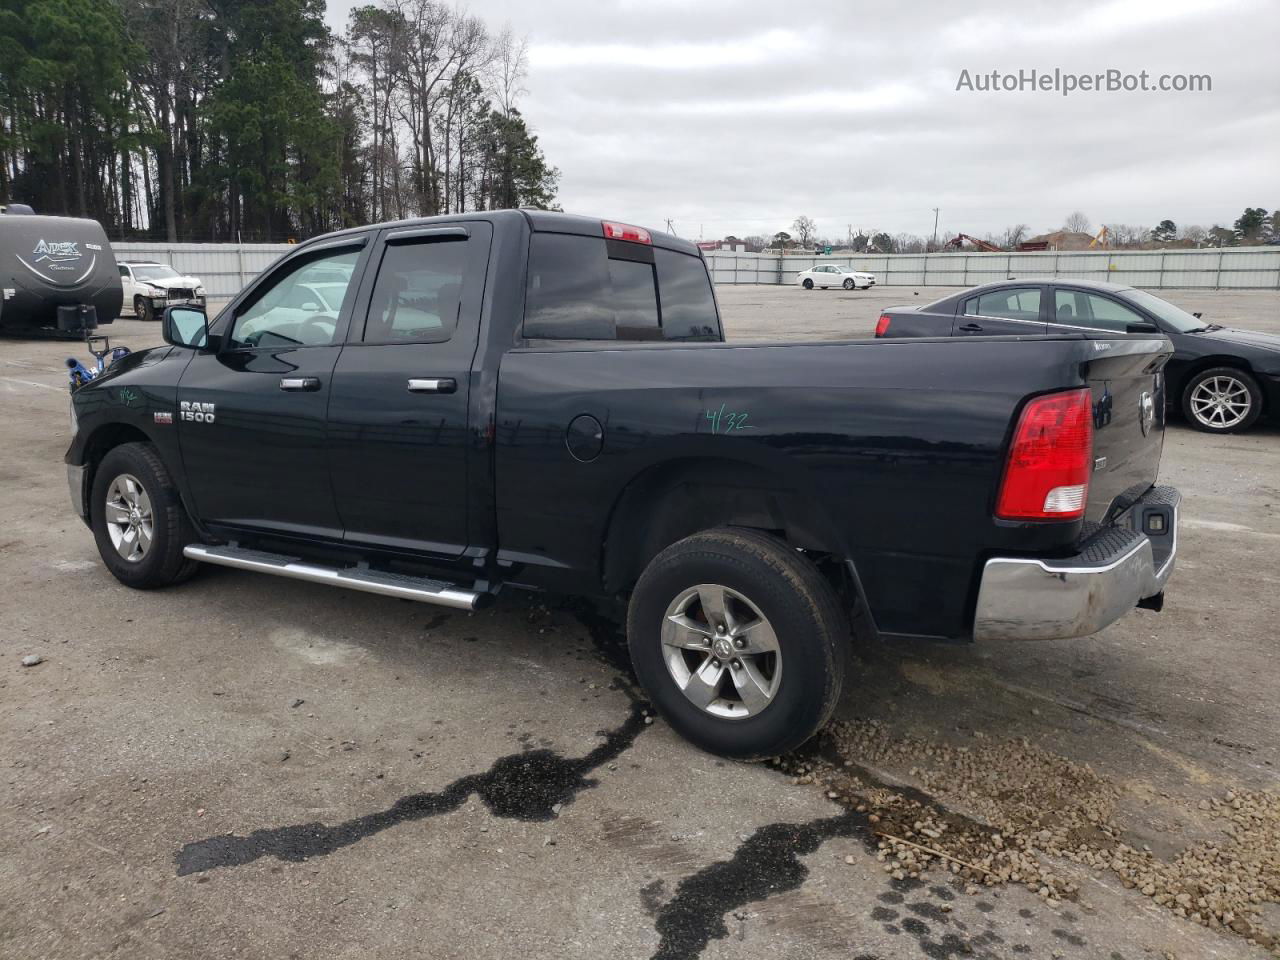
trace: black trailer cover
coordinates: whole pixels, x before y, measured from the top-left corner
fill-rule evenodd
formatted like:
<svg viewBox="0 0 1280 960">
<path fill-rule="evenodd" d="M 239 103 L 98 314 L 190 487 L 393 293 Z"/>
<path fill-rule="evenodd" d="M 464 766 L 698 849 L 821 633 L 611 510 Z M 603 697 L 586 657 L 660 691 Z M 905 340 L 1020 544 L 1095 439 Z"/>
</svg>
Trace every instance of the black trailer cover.
<svg viewBox="0 0 1280 960">
<path fill-rule="evenodd" d="M 0 332 L 37 328 L 56 328 L 59 305 L 90 304 L 96 308 L 98 324 L 111 323 L 119 314 L 122 303 L 122 287 L 117 265 L 102 225 L 93 220 L 64 217 L 0 214 Z"/>
</svg>

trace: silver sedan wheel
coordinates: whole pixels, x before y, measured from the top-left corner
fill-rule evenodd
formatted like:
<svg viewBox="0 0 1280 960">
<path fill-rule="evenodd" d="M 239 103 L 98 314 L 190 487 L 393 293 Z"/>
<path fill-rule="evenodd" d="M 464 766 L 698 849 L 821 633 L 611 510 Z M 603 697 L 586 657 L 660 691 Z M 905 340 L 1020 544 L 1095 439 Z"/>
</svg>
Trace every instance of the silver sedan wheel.
<svg viewBox="0 0 1280 960">
<path fill-rule="evenodd" d="M 105 505 L 105 518 L 107 531 L 115 549 L 124 560 L 135 563 L 143 560 L 151 548 L 154 533 L 152 504 L 142 484 L 132 474 L 121 474 L 112 481 L 107 491 Z"/>
<path fill-rule="evenodd" d="M 1193 389 L 1190 400 L 1191 413 L 1200 423 L 1210 428 L 1219 430 L 1234 427 L 1243 421 L 1251 411 L 1252 401 L 1247 385 L 1235 378 L 1227 375 L 1218 375 L 1205 379 Z"/>
<path fill-rule="evenodd" d="M 778 638 L 769 622 L 752 601 L 734 590 L 718 584 L 699 584 L 680 593 L 667 608 L 661 631 L 664 660 L 672 678 L 688 700 L 704 712 L 726 719 L 742 719 L 757 715 L 771 705 L 778 690 L 782 674 L 782 660 Z"/>
</svg>

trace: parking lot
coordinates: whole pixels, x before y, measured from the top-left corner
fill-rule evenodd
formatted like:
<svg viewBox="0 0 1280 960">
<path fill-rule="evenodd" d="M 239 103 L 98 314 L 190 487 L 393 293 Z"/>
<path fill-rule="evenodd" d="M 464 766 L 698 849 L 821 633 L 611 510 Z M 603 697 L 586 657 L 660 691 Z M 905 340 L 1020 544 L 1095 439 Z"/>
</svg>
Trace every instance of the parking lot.
<svg viewBox="0 0 1280 960">
<path fill-rule="evenodd" d="M 475 615 L 213 567 L 179 588 L 149 593 L 124 589 L 100 565 L 91 535 L 69 508 L 62 462 L 69 431 L 63 355 L 84 356 L 80 344 L 0 340 L 0 957 L 648 958 L 1236 958 L 1280 953 L 1280 707 L 1275 688 L 1280 546 L 1280 428 L 1272 421 L 1240 436 L 1208 437 L 1175 421 L 1167 432 L 1161 479 L 1184 492 L 1178 564 L 1163 613 L 1136 611 L 1102 633 L 1081 640 L 948 646 L 879 643 L 856 630 L 856 664 L 832 729 L 816 747 L 779 765 L 737 765 L 697 752 L 648 714 L 629 678 L 619 632 L 594 608 L 553 597 L 504 594 L 494 608 Z M 933 300 L 948 290 L 813 291 L 757 286 L 716 289 L 731 340 L 869 336 L 882 306 Z M 1164 291 L 1166 298 L 1215 322 L 1280 332 L 1280 292 Z M 157 326 L 123 318 L 107 329 L 114 341 L 137 349 L 159 341 Z"/>
</svg>

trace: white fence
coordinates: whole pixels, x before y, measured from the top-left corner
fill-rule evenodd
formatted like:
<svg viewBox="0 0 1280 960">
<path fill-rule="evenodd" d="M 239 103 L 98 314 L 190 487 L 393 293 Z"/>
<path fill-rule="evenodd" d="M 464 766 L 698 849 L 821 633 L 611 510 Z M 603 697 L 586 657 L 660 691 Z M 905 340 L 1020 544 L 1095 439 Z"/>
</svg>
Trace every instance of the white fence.
<svg viewBox="0 0 1280 960">
<path fill-rule="evenodd" d="M 1146 288 L 1257 289 L 1280 289 L 1280 246 L 1190 250 L 1003 253 L 957 253 L 833 256 L 801 256 L 707 251 L 706 258 L 715 282 L 727 284 L 794 284 L 799 273 L 818 263 L 835 263 L 876 274 L 878 285 L 964 287 L 1010 278 L 1051 276 L 1105 281 Z"/>
<path fill-rule="evenodd" d="M 252 279 L 283 254 L 295 248 L 288 244 L 229 244 L 112 242 L 111 246 L 116 260 L 153 260 L 172 265 L 180 274 L 198 277 L 204 283 L 207 297 L 214 300 L 229 300 Z"/>
<path fill-rule="evenodd" d="M 876 274 L 878 285 L 965 287 L 1012 277 L 1051 276 L 1099 280 L 1155 289 L 1280 289 L 1280 246 L 1189 250 L 1007 253 L 947 253 L 814 257 L 708 251 L 705 256 L 715 282 L 727 284 L 794 284 L 798 273 L 818 263 L 837 263 Z M 113 242 L 116 259 L 149 259 L 169 263 L 180 272 L 201 278 L 211 299 L 229 299 L 273 261 L 293 248 L 287 244 L 184 244 Z"/>
</svg>

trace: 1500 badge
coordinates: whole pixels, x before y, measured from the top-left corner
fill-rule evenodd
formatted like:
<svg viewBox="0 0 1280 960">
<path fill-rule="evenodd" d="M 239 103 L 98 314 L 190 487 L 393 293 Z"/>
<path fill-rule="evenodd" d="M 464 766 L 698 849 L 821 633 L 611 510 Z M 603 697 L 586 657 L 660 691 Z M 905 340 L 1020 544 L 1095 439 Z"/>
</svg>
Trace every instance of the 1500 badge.
<svg viewBox="0 0 1280 960">
<path fill-rule="evenodd" d="M 180 420 L 204 423 L 211 423 L 215 422 L 216 405 L 212 403 L 185 401 L 180 401 Z"/>
</svg>

